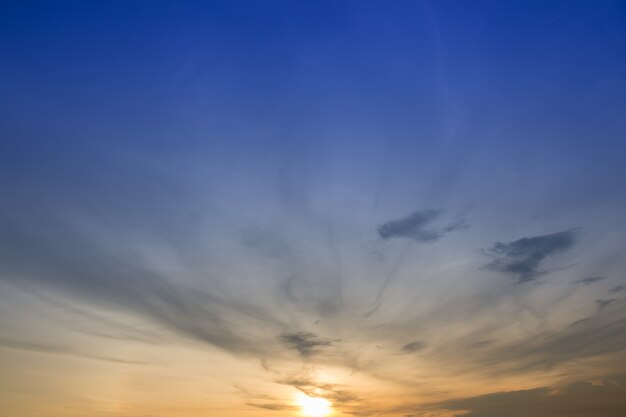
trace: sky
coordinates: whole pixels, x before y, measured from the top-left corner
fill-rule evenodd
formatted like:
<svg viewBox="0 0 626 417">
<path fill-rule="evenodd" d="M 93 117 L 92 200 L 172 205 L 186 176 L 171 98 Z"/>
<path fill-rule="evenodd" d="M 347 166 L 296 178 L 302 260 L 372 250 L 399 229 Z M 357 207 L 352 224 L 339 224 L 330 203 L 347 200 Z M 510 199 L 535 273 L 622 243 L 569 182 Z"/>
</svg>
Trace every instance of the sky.
<svg viewBox="0 0 626 417">
<path fill-rule="evenodd" d="M 626 414 L 626 5 L 621 1 L 449 1 L 235 1 L 179 1 L 5 1 L 0 12 L 0 414 L 15 417 L 321 417 L 328 414 L 305 405 L 323 403 L 333 417 L 618 417 Z"/>
</svg>

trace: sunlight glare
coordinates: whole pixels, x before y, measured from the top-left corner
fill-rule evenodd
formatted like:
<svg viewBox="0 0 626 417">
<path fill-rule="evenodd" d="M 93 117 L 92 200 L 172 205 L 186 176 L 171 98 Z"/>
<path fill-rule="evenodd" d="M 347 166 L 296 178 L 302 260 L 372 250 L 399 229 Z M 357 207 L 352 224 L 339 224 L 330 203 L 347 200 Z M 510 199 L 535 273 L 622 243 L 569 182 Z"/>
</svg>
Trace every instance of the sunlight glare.
<svg viewBox="0 0 626 417">
<path fill-rule="evenodd" d="M 301 414 L 306 417 L 324 417 L 329 415 L 331 411 L 331 405 L 329 401 L 323 398 L 315 397 L 311 397 L 302 393 L 299 393 L 297 399 L 298 404 L 301 409 Z"/>
</svg>

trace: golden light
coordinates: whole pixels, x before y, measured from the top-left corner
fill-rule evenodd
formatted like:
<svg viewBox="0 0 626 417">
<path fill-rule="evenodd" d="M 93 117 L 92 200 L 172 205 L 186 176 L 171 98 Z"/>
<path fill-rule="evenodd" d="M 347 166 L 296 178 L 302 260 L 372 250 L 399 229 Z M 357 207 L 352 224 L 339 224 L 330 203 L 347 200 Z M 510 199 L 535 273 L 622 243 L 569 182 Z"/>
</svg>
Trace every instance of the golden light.
<svg viewBox="0 0 626 417">
<path fill-rule="evenodd" d="M 301 409 L 301 414 L 306 417 L 323 417 L 328 416 L 331 412 L 331 403 L 327 400 L 323 398 L 315 397 L 311 397 L 300 392 L 297 397 L 297 402 Z"/>
</svg>

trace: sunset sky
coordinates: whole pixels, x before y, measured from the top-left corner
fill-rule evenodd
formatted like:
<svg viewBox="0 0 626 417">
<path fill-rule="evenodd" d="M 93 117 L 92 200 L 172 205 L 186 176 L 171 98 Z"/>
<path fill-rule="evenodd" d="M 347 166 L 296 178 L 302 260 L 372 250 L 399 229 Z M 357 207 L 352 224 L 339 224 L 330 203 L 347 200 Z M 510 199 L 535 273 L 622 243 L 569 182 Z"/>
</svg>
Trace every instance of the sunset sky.
<svg viewBox="0 0 626 417">
<path fill-rule="evenodd" d="M 626 408 L 626 2 L 618 0 L 508 1 L 403 1 L 14 1 L 0 4 L 0 416 L 17 417 L 624 417 Z"/>
</svg>

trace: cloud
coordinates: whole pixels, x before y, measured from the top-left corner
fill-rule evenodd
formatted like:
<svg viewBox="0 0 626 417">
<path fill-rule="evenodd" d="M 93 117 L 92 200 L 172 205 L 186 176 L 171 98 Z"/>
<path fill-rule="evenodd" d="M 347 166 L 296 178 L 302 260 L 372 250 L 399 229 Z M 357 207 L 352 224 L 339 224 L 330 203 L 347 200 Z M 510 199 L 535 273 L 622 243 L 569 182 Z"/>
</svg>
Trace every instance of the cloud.
<svg viewBox="0 0 626 417">
<path fill-rule="evenodd" d="M 263 403 L 250 401 L 250 402 L 245 403 L 250 406 L 267 410 L 276 411 L 294 410 L 296 407 L 278 402 L 269 402 Z"/>
<path fill-rule="evenodd" d="M 606 279 L 606 277 L 604 276 L 599 276 L 595 277 L 590 277 L 574 281 L 574 283 L 579 284 L 583 284 L 581 285 L 587 286 L 599 281 Z"/>
<path fill-rule="evenodd" d="M 268 335 L 264 343 L 259 342 L 264 334 L 271 334 L 280 328 L 279 319 L 252 303 L 216 295 L 210 291 L 210 286 L 200 286 L 173 280 L 161 271 L 138 262 L 132 247 L 120 239 L 116 245 L 102 244 L 102 237 L 79 233 L 75 228 L 51 222 L 45 228 L 29 227 L 21 224 L 19 229 L 9 224 L 1 225 L 4 232 L 0 244 L 0 278 L 21 286 L 28 291 L 38 291 L 81 299 L 96 306 L 123 310 L 147 318 L 179 336 L 215 346 L 233 353 L 254 355 L 265 354 L 271 348 L 272 340 Z M 193 276 L 194 271 L 190 269 L 188 273 Z"/>
<path fill-rule="evenodd" d="M 543 387 L 535 389 L 507 392 L 503 392 L 465 399 L 449 401 L 437 405 L 448 410 L 457 411 L 466 417 L 525 417 L 529 416 L 540 417 L 564 416 L 571 417 L 618 417 L 623 416 L 626 410 L 626 376 L 621 375 L 594 382 L 587 381 L 571 384 L 561 387 Z"/>
<path fill-rule="evenodd" d="M 545 370 L 552 369 L 557 365 L 593 357 L 616 354 L 623 351 L 626 346 L 626 322 L 623 317 L 623 311 L 616 309 L 605 313 L 578 320 L 563 329 L 541 337 L 529 337 L 515 342 L 494 344 L 479 350 L 480 355 L 472 358 L 473 365 L 489 371 L 495 375 L 502 375 L 502 372 L 525 373 L 531 370 Z M 454 350 L 453 355 L 458 356 L 466 351 Z"/>
<path fill-rule="evenodd" d="M 9 349 L 26 351 L 38 353 L 51 354 L 69 356 L 123 364 L 142 365 L 147 364 L 147 362 L 131 360 L 120 358 L 91 354 L 82 352 L 73 347 L 64 345 L 55 344 L 13 340 L 9 339 L 0 339 L 0 347 Z"/>
<path fill-rule="evenodd" d="M 488 340 L 484 340 L 484 341 L 477 342 L 472 344 L 470 347 L 472 349 L 481 349 L 491 345 L 493 342 Z"/>
<path fill-rule="evenodd" d="M 322 382 L 317 380 L 313 375 L 310 370 L 306 370 L 296 374 L 285 376 L 276 380 L 277 383 L 291 386 L 295 388 L 308 396 L 325 398 L 332 402 L 334 407 L 348 412 L 348 414 L 354 414 L 351 410 L 360 409 L 362 405 L 362 399 L 351 391 L 345 389 L 344 385 L 339 384 Z"/>
<path fill-rule="evenodd" d="M 569 325 L 568 324 L 568 328 L 570 328 L 580 324 L 586 322 L 592 319 L 590 318 L 584 318 L 575 321 Z"/>
<path fill-rule="evenodd" d="M 622 291 L 626 288 L 622 285 L 619 285 L 615 287 L 610 289 L 609 292 L 610 294 L 614 294 Z"/>
<path fill-rule="evenodd" d="M 431 243 L 438 240 L 448 233 L 458 230 L 463 230 L 469 227 L 465 220 L 460 218 L 444 227 L 440 229 L 427 229 L 427 226 L 440 216 L 441 210 L 424 209 L 426 210 L 417 211 L 408 216 L 398 220 L 389 221 L 378 228 L 378 234 L 382 239 L 399 238 L 405 238 L 424 243 Z M 400 255 L 392 266 L 391 270 L 387 273 L 375 298 L 372 306 L 363 316 L 369 317 L 379 310 L 382 304 L 384 294 L 387 288 L 397 275 L 401 264 L 409 252 L 410 246 L 407 244 Z"/>
<path fill-rule="evenodd" d="M 413 353 L 424 349 L 425 348 L 425 344 L 423 342 L 419 341 L 414 341 L 403 346 L 402 350 L 406 353 Z"/>
<path fill-rule="evenodd" d="M 238 384 L 234 384 L 233 386 L 239 395 L 244 398 L 246 405 L 262 409 L 275 411 L 294 410 L 297 408 L 293 404 L 283 401 L 270 395 L 258 393 L 245 388 Z"/>
<path fill-rule="evenodd" d="M 595 300 L 596 305 L 597 304 L 600 311 L 604 310 L 607 307 L 611 304 L 617 300 L 615 299 L 599 299 Z"/>
<path fill-rule="evenodd" d="M 320 349 L 332 345 L 331 341 L 327 339 L 318 338 L 318 336 L 312 333 L 302 332 L 295 332 L 293 333 L 286 333 L 279 336 L 280 341 L 289 348 L 295 350 L 303 357 L 309 357 L 319 353 Z"/>
<path fill-rule="evenodd" d="M 520 283 L 536 280 L 537 277 L 546 273 L 545 271 L 540 271 L 538 266 L 547 258 L 565 252 L 573 246 L 576 240 L 576 236 L 574 230 L 568 230 L 556 233 L 523 238 L 510 242 L 497 242 L 485 252 L 495 260 L 486 265 L 487 269 L 511 275 Z"/>
<path fill-rule="evenodd" d="M 406 238 L 425 243 L 434 242 L 438 240 L 448 233 L 458 230 L 466 229 L 469 225 L 462 219 L 455 221 L 440 229 L 427 228 L 431 223 L 441 215 L 441 210 L 424 209 L 413 213 L 403 218 L 386 222 L 378 228 L 378 233 L 380 237 L 384 239 L 397 238 Z"/>
</svg>

